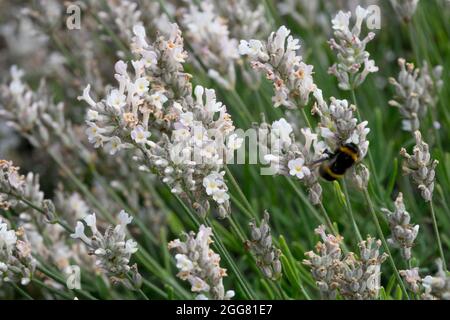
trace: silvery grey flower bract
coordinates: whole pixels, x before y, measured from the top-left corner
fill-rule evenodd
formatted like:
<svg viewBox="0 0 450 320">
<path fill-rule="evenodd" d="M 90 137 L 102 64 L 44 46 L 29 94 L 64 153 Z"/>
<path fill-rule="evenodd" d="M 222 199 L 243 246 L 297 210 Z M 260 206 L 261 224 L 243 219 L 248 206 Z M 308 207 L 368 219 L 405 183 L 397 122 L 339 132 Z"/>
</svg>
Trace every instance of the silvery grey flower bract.
<svg viewBox="0 0 450 320">
<path fill-rule="evenodd" d="M 378 68 L 375 64 L 374 60 L 369 59 L 370 53 L 365 50 L 368 43 L 375 37 L 375 33 L 371 32 L 364 38 L 360 39 L 363 21 L 368 17 L 369 11 L 359 6 L 355 10 L 356 21 L 350 31 L 349 25 L 352 14 L 348 12 L 339 11 L 332 21 L 335 38 L 329 40 L 330 47 L 337 52 L 337 63 L 330 67 L 329 73 L 337 77 L 339 83 L 339 87 L 343 90 L 352 90 L 362 84 L 369 73 L 377 72 Z"/>
<path fill-rule="evenodd" d="M 127 284 L 127 273 L 131 272 L 136 273 L 137 271 L 129 265 L 131 257 L 138 249 L 135 241 L 131 239 L 127 239 L 126 231 L 127 225 L 131 223 L 132 219 L 123 209 L 118 216 L 118 225 L 107 227 L 105 231 L 101 233 L 97 226 L 97 221 L 95 213 L 84 217 L 83 222 L 78 220 L 74 233 L 70 236 L 75 239 L 79 239 L 85 243 L 89 248 L 91 255 L 95 256 L 97 266 L 103 270 L 112 281 L 122 281 Z M 85 233 L 85 225 L 90 229 L 91 235 L 88 237 Z"/>
<path fill-rule="evenodd" d="M 419 229 L 419 225 L 414 225 L 410 224 L 410 216 L 406 209 L 403 200 L 403 196 L 400 192 L 395 202 L 395 210 L 396 211 L 392 212 L 387 209 L 381 209 L 387 216 L 391 232 L 391 238 L 387 239 L 390 244 L 400 248 L 402 256 L 407 260 L 411 259 L 411 249 L 414 244 L 414 241 L 418 234 Z"/>
<path fill-rule="evenodd" d="M 275 94 L 271 99 L 275 107 L 284 106 L 291 109 L 306 107 L 310 95 L 316 87 L 312 79 L 313 66 L 305 64 L 302 60 L 302 57 L 296 53 L 300 49 L 299 40 L 293 38 L 289 31 L 285 26 L 281 26 L 277 31 L 271 34 L 266 42 L 252 39 L 248 41 L 242 39 L 239 46 L 239 53 L 248 57 L 253 68 L 265 72 L 268 79 L 273 83 Z"/>
<path fill-rule="evenodd" d="M 411 21 L 412 17 L 414 14 L 416 10 L 419 0 L 390 0 L 392 6 L 397 14 L 403 21 L 407 22 Z"/>
<path fill-rule="evenodd" d="M 321 238 L 322 242 L 318 242 L 315 248 L 316 252 L 310 251 L 305 253 L 306 259 L 303 260 L 303 263 L 311 268 L 312 275 L 323 299 L 335 299 L 337 294 L 337 290 L 339 286 L 338 279 L 341 273 L 341 267 L 342 251 L 340 247 L 343 240 L 340 236 L 335 236 L 325 233 L 325 226 L 320 226 L 314 230 Z"/>
<path fill-rule="evenodd" d="M 418 267 L 407 270 L 400 270 L 399 272 L 400 274 L 403 278 L 408 289 L 415 293 L 419 293 L 421 289 L 421 282 L 422 280 L 419 274 L 419 268 L 416 268 Z"/>
<path fill-rule="evenodd" d="M 236 78 L 235 64 L 239 57 L 237 40 L 230 37 L 230 33 L 225 19 L 219 16 L 214 5 L 211 1 L 202 0 L 199 5 L 192 1 L 188 1 L 188 8 L 182 16 L 181 20 L 185 30 L 185 35 L 194 52 L 201 60 L 207 69 L 209 76 L 215 80 L 222 86 L 227 89 L 234 89 Z"/>
<path fill-rule="evenodd" d="M 37 263 L 31 254 L 31 247 L 25 234 L 23 228 L 19 228 L 17 231 L 9 229 L 7 222 L 0 217 L 0 285 L 4 282 L 18 282 L 23 285 L 27 285 L 31 280 Z"/>
<path fill-rule="evenodd" d="M 171 28 L 169 37 L 159 36 L 153 44 L 148 44 L 144 27 L 135 25 L 132 47 L 137 59 L 132 61 L 133 72 L 128 72 L 126 62 L 118 61 L 115 66 L 118 87 L 112 89 L 105 99 L 96 103 L 89 95 L 89 85 L 84 91 L 80 99 L 85 100 L 90 106 L 87 116 L 87 132 L 89 141 L 96 147 L 102 147 L 112 155 L 124 148 L 142 152 L 143 158 L 139 156 L 142 170 L 155 172 L 161 177 L 163 182 L 169 185 L 173 193 L 182 194 L 201 215 L 205 215 L 209 208 L 208 196 L 217 203 L 219 215 L 224 218 L 229 212 L 229 197 L 222 171 L 226 156 L 239 147 L 242 140 L 235 137 L 233 123 L 223 104 L 217 101 L 215 91 L 198 86 L 192 93 L 191 76 L 182 70 L 187 54 L 183 48 L 183 40 L 179 28 L 174 24 Z"/>
<path fill-rule="evenodd" d="M 378 298 L 380 288 L 381 264 L 387 259 L 387 254 L 380 254 L 379 250 L 381 246 L 381 241 L 373 238 L 369 236 L 365 241 L 360 242 L 359 246 L 360 252 L 359 259 L 353 253 L 349 253 L 344 259 L 342 265 L 342 275 L 338 278 L 339 288 L 339 292 L 345 299 L 354 300 L 370 300 Z"/>
<path fill-rule="evenodd" d="M 427 113 L 429 108 L 434 108 L 437 104 L 439 93 L 443 85 L 442 76 L 443 68 L 439 65 L 435 67 L 430 71 L 426 61 L 421 69 L 415 68 L 412 63 L 406 63 L 405 59 L 401 58 L 397 60 L 400 67 L 400 71 L 397 79 L 391 78 L 388 80 L 395 88 L 396 93 L 394 99 L 389 101 L 390 105 L 398 108 L 403 119 L 402 124 L 403 130 L 413 132 L 420 129 L 420 120 L 424 118 Z"/>
<path fill-rule="evenodd" d="M 423 141 L 420 131 L 416 131 L 414 132 L 416 143 L 413 149 L 413 154 L 411 155 L 403 148 L 401 149 L 400 154 L 404 159 L 402 167 L 404 174 L 411 176 L 413 183 L 417 186 L 421 193 L 422 198 L 427 202 L 431 201 L 434 189 L 435 175 L 435 169 L 438 164 L 438 160 L 432 160 L 428 144 Z"/>
<path fill-rule="evenodd" d="M 311 272 L 315 280 L 323 299 L 335 299 L 338 292 L 344 299 L 355 300 L 365 300 L 378 298 L 380 287 L 381 265 L 387 258 L 387 254 L 380 254 L 381 241 L 370 237 L 359 243 L 360 256 L 350 252 L 343 257 L 341 248 L 342 238 L 326 234 L 324 226 L 320 226 L 314 231 L 321 236 L 322 241 L 316 245 L 316 252 L 311 251 L 305 253 L 307 259 L 303 260 L 303 263 L 311 268 Z"/>
<path fill-rule="evenodd" d="M 318 135 L 311 132 L 311 128 L 303 128 L 300 130 L 304 138 L 304 143 L 295 142 L 292 127 L 284 118 L 274 121 L 270 127 L 264 123 L 259 130 L 264 130 L 270 134 L 260 134 L 261 139 L 260 144 L 263 151 L 265 161 L 268 162 L 277 174 L 288 175 L 298 178 L 307 187 L 310 201 L 315 205 L 321 202 L 322 189 L 318 181 L 319 176 L 314 164 L 318 160 L 322 159 L 326 147 L 324 143 L 318 139 Z"/>
<path fill-rule="evenodd" d="M 366 121 L 359 122 L 355 116 L 355 106 L 348 103 L 346 99 L 341 100 L 331 97 L 331 103 L 328 105 L 324 99 L 321 90 L 318 89 L 314 91 L 314 95 L 316 102 L 312 110 L 312 114 L 316 114 L 320 117 L 320 121 L 318 125 L 320 133 L 330 151 L 333 152 L 340 146 L 347 143 L 353 143 L 359 148 L 359 158 L 363 159 L 367 153 L 369 145 L 369 141 L 367 139 L 367 135 L 371 130 L 367 128 L 368 122 Z"/>
<path fill-rule="evenodd" d="M 234 290 L 225 291 L 223 284 L 223 279 L 226 275 L 226 269 L 220 268 L 220 256 L 210 248 L 212 233 L 211 228 L 200 225 L 197 235 L 192 230 L 189 234 L 185 234 L 186 240 L 175 239 L 168 244 L 168 248 L 175 251 L 176 266 L 179 270 L 177 276 L 181 279 L 189 282 L 191 286 L 191 291 L 199 295 L 195 298 L 202 300 L 208 299 L 219 300 L 228 300 L 234 296 Z"/>
<path fill-rule="evenodd" d="M 437 261 L 438 270 L 434 277 L 429 275 L 422 279 L 422 284 L 425 290 L 421 297 L 426 300 L 450 300 L 450 277 L 447 271 L 443 269 L 443 265 L 441 260 Z"/>
<path fill-rule="evenodd" d="M 282 267 L 279 258 L 282 252 L 274 246 L 272 242 L 272 237 L 269 222 L 270 217 L 268 212 L 266 211 L 259 227 L 257 227 L 255 220 L 249 223 L 251 235 L 250 240 L 246 240 L 246 245 L 255 257 L 257 265 L 265 277 L 274 280 L 279 279 L 282 275 Z"/>
<path fill-rule="evenodd" d="M 362 163 L 357 164 L 359 165 L 353 166 L 350 170 L 350 177 L 356 187 L 361 190 L 366 190 L 368 186 L 368 184 L 370 177 L 370 172 L 368 168 Z"/>
</svg>

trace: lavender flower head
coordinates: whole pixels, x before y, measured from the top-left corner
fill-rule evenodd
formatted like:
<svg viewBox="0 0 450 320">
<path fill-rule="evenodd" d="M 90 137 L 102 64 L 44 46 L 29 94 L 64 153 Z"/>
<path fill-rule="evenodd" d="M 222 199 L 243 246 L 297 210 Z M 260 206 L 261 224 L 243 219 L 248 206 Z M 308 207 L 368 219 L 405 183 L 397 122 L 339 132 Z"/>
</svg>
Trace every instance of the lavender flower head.
<svg viewBox="0 0 450 320">
<path fill-rule="evenodd" d="M 414 225 L 410 224 L 410 216 L 406 209 L 403 200 L 403 196 L 400 192 L 395 202 L 395 210 L 396 211 L 392 212 L 387 209 L 380 209 L 385 213 L 386 213 L 389 224 L 391 231 L 391 238 L 387 239 L 389 243 L 394 246 L 400 248 L 401 252 L 403 258 L 407 260 L 411 259 L 411 249 L 418 234 L 419 229 L 419 225 Z"/>
<path fill-rule="evenodd" d="M 315 205 L 321 202 L 322 189 L 319 183 L 319 176 L 314 163 L 323 157 L 326 146 L 323 141 L 320 141 L 317 134 L 312 133 L 310 128 L 302 128 L 301 132 L 304 138 L 304 143 L 295 142 L 292 126 L 283 118 L 273 122 L 270 128 L 269 141 L 262 140 L 261 145 L 270 147 L 265 152 L 264 159 L 270 164 L 275 173 L 294 177 L 300 180 L 307 187 L 310 201 Z"/>
<path fill-rule="evenodd" d="M 0 285 L 4 282 L 18 282 L 23 285 L 27 285 L 31 280 L 37 263 L 31 254 L 31 247 L 24 232 L 23 228 L 19 228 L 17 231 L 9 229 L 7 222 L 0 217 Z"/>
<path fill-rule="evenodd" d="M 318 242 L 315 248 L 317 252 L 310 251 L 305 253 L 306 259 L 303 260 L 303 263 L 311 268 L 312 275 L 315 280 L 322 297 L 325 299 L 335 299 L 339 285 L 338 281 L 341 271 L 341 267 L 342 251 L 340 247 L 343 240 L 343 237 L 326 234 L 324 226 L 320 226 L 314 230 L 321 238 L 322 242 Z"/>
<path fill-rule="evenodd" d="M 435 175 L 435 169 L 438 164 L 438 160 L 432 160 L 428 144 L 423 141 L 420 131 L 415 131 L 416 144 L 413 149 L 413 154 L 411 155 L 403 148 L 401 149 L 400 154 L 404 159 L 402 168 L 404 173 L 411 176 L 413 183 L 417 186 L 421 193 L 422 198 L 427 202 L 431 202 L 434 189 Z"/>
<path fill-rule="evenodd" d="M 14 166 L 12 162 L 4 160 L 0 160 L 0 209 L 8 210 L 10 207 L 14 207 L 17 203 L 17 197 L 14 197 L 14 194 L 23 194 L 24 177 L 19 174 L 19 168 Z"/>
<path fill-rule="evenodd" d="M 389 101 L 390 105 L 399 109 L 400 113 L 403 118 L 402 123 L 403 130 L 413 132 L 420 129 L 420 120 L 425 117 L 429 108 L 434 108 L 437 103 L 437 98 L 443 85 L 442 76 L 443 67 L 439 65 L 434 68 L 430 71 L 427 63 L 424 61 L 423 68 L 419 69 L 414 67 L 413 63 L 406 63 L 405 59 L 401 58 L 397 60 L 400 67 L 400 71 L 397 79 L 391 78 L 388 80 L 395 88 L 395 95 L 394 99 Z"/>
<path fill-rule="evenodd" d="M 421 289 L 421 284 L 422 280 L 419 274 L 419 269 L 418 267 L 406 270 L 400 270 L 399 273 L 402 277 L 403 278 L 408 289 L 415 293 L 419 293 Z"/>
<path fill-rule="evenodd" d="M 406 23 L 410 22 L 416 10 L 419 0 L 390 0 L 392 6 L 399 17 L 400 18 Z"/>
<path fill-rule="evenodd" d="M 266 278 L 276 280 L 280 278 L 282 274 L 282 267 L 279 258 L 282 252 L 274 246 L 272 242 L 272 237 L 270 227 L 268 223 L 270 218 L 269 213 L 266 211 L 259 227 L 257 227 L 255 221 L 250 222 L 251 236 L 251 240 L 246 241 L 246 245 L 255 256 L 258 267 Z"/>
<path fill-rule="evenodd" d="M 351 31 L 349 26 L 352 13 L 348 12 L 339 11 L 332 21 L 332 27 L 334 31 L 334 38 L 329 40 L 330 47 L 337 52 L 337 63 L 330 67 L 329 73 L 337 77 L 339 83 L 339 87 L 343 90 L 350 90 L 354 89 L 363 83 L 369 73 L 377 72 L 378 68 L 375 64 L 374 60 L 369 59 L 370 53 L 365 50 L 366 46 L 375 36 L 374 32 L 369 32 L 367 36 L 362 39 L 360 39 L 363 22 L 369 17 L 369 11 L 358 5 L 355 12 L 356 20 Z"/>
<path fill-rule="evenodd" d="M 176 266 L 179 270 L 177 276 L 181 279 L 189 282 L 191 286 L 191 291 L 197 294 L 196 299 L 203 300 L 209 299 L 218 300 L 228 300 L 234 296 L 234 290 L 225 291 L 223 284 L 223 279 L 226 275 L 226 269 L 220 268 L 220 256 L 210 248 L 212 233 L 211 228 L 201 225 L 197 234 L 193 232 L 186 234 L 186 240 L 182 241 L 178 239 L 172 241 L 168 244 L 168 248 L 175 251 Z"/>
<path fill-rule="evenodd" d="M 292 37 L 289 30 L 284 26 L 281 26 L 278 30 L 270 35 L 266 43 L 258 40 L 241 40 L 239 47 L 239 53 L 248 57 L 254 69 L 264 71 L 267 77 L 274 84 L 275 95 L 271 98 L 275 108 L 282 105 L 290 109 L 302 108 L 306 106 L 309 100 L 309 95 L 317 88 L 312 79 L 313 70 L 313 66 L 305 64 L 302 57 L 296 53 L 300 48 L 299 40 Z"/>
<path fill-rule="evenodd" d="M 447 272 L 448 271 L 444 270 L 442 261 L 440 259 L 437 261 L 438 271 L 433 277 L 429 275 L 422 279 L 422 284 L 425 290 L 424 294 L 422 295 L 422 299 L 429 300 L 450 300 L 450 277 Z"/>
<path fill-rule="evenodd" d="M 201 1 L 198 6 L 192 1 L 188 1 L 189 4 L 188 9 L 182 16 L 182 23 L 186 29 L 186 37 L 192 47 L 194 52 L 201 60 L 208 70 L 208 75 L 215 80 L 222 86 L 227 89 L 233 89 L 235 84 L 236 78 L 235 66 L 236 61 L 239 57 L 237 40 L 230 37 L 230 33 L 225 19 L 219 16 L 213 3 L 209 1 Z"/>
<path fill-rule="evenodd" d="M 37 213 L 34 208 L 30 208 L 30 204 L 43 209 L 39 213 L 44 213 L 47 220 L 47 222 L 55 222 L 55 209 L 52 201 L 44 198 L 44 194 L 40 189 L 39 180 L 39 176 L 30 172 L 26 176 L 19 174 L 19 168 L 13 165 L 12 161 L 0 160 L 0 209 L 9 210 L 7 209 L 12 208 L 19 214 L 26 211 L 33 215 Z"/>
<path fill-rule="evenodd" d="M 316 245 L 316 252 L 311 251 L 304 254 L 308 257 L 302 262 L 311 268 L 311 272 L 315 280 L 323 299 L 335 299 L 338 293 L 345 299 L 354 300 L 358 300 L 377 299 L 380 288 L 381 265 L 387 258 L 387 254 L 380 254 L 381 241 L 368 236 L 367 240 L 359 242 L 360 255 L 358 256 L 352 252 L 343 257 L 341 248 L 342 238 L 327 234 L 324 227 L 320 226 L 314 231 L 321 236 L 322 241 Z"/>
<path fill-rule="evenodd" d="M 359 258 L 356 258 L 355 254 L 349 253 L 344 259 L 342 265 L 342 274 L 338 281 L 339 283 L 339 292 L 345 299 L 354 300 L 372 300 L 378 298 L 380 287 L 381 265 L 387 258 L 387 254 L 380 254 L 379 250 L 381 246 L 381 241 L 373 238 L 369 236 L 365 241 L 360 242 L 359 246 L 360 252 Z"/>
<path fill-rule="evenodd" d="M 135 241 L 131 239 L 126 240 L 126 226 L 131 223 L 132 219 L 123 209 L 118 216 L 119 223 L 114 227 L 110 226 L 102 233 L 97 227 L 97 221 L 95 213 L 87 216 L 82 221 L 78 221 L 74 233 L 70 236 L 75 239 L 79 239 L 88 246 L 91 255 L 95 256 L 96 260 L 96 265 L 103 270 L 110 279 L 115 282 L 123 282 L 129 286 L 127 275 L 129 272 L 133 273 L 133 278 L 138 278 L 137 270 L 129 265 L 131 257 L 138 249 Z M 85 235 L 85 224 L 90 230 L 91 236 Z"/>
<path fill-rule="evenodd" d="M 369 142 L 367 139 L 367 135 L 371 130 L 367 128 L 368 122 L 364 121 L 359 123 L 354 114 L 356 110 L 354 105 L 349 104 L 347 100 L 338 100 L 331 96 L 331 103 L 328 105 L 323 98 L 321 89 L 316 89 L 314 95 L 316 102 L 311 113 L 319 115 L 320 121 L 318 125 L 320 133 L 330 151 L 334 151 L 338 147 L 347 143 L 353 143 L 358 147 L 360 159 L 364 158 L 368 150 Z"/>
</svg>

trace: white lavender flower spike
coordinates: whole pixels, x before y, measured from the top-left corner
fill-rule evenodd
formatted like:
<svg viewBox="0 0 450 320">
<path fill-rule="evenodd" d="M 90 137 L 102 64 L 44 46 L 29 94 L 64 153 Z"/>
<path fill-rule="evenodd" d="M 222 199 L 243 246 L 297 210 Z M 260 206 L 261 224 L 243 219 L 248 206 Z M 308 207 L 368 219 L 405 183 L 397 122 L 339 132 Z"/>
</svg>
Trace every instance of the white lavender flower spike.
<svg viewBox="0 0 450 320">
<path fill-rule="evenodd" d="M 272 237 L 269 224 L 268 225 L 270 217 L 268 212 L 266 211 L 259 227 L 257 227 L 255 221 L 250 222 L 251 239 L 246 241 L 246 245 L 255 257 L 257 265 L 265 277 L 272 280 L 278 280 L 282 275 L 282 267 L 279 258 L 282 252 L 272 244 Z"/>
<path fill-rule="evenodd" d="M 207 69 L 208 75 L 224 88 L 230 90 L 234 88 L 236 79 L 235 65 L 236 61 L 239 57 L 238 48 L 238 41 L 230 37 L 230 33 L 225 19 L 219 16 L 213 2 L 202 0 L 198 6 L 194 1 L 188 1 L 189 4 L 188 9 L 182 16 L 182 24 L 186 30 L 186 38 L 189 42 L 194 52 L 201 60 Z"/>
<path fill-rule="evenodd" d="M 337 62 L 329 68 L 329 73 L 337 77 L 339 84 L 339 88 L 343 90 L 352 90 L 361 85 L 369 74 L 379 71 L 373 60 L 369 59 L 370 55 L 365 49 L 367 44 L 375 37 L 375 33 L 369 32 L 367 36 L 361 38 L 362 25 L 369 13 L 366 9 L 358 6 L 355 12 L 355 22 L 351 30 L 350 25 L 351 12 L 347 12 L 339 11 L 332 21 L 332 25 L 334 32 L 334 38 L 330 39 L 329 43 L 332 50 L 336 51 L 337 57 Z"/>
<path fill-rule="evenodd" d="M 6 123 L 31 143 L 34 147 L 39 148 L 61 147 L 78 153 L 80 157 L 88 161 L 90 157 L 89 153 L 86 149 L 80 142 L 70 121 L 66 121 L 64 102 L 55 103 L 48 87 L 44 79 L 41 79 L 39 86 L 37 90 L 32 90 L 28 84 L 23 80 L 25 72 L 14 65 L 10 69 L 10 82 L 2 85 L 0 88 L 0 97 L 3 101 L 0 105 L 0 118 L 5 119 Z"/>
<path fill-rule="evenodd" d="M 423 141 L 420 131 L 415 131 L 414 135 L 415 135 L 416 144 L 413 149 L 413 154 L 411 155 L 407 153 L 406 149 L 402 148 L 400 154 L 404 159 L 402 168 L 404 173 L 411 176 L 413 182 L 420 191 L 422 198 L 427 202 L 431 202 L 434 189 L 435 177 L 435 169 L 439 162 L 436 160 L 432 160 L 428 144 Z"/>
<path fill-rule="evenodd" d="M 399 272 L 400 274 L 403 278 L 408 289 L 412 291 L 412 292 L 416 294 L 420 292 L 421 288 L 421 284 L 422 280 L 419 274 L 419 268 L 416 268 L 418 267 L 407 270 L 400 270 Z"/>
<path fill-rule="evenodd" d="M 390 0 L 392 6 L 399 17 L 402 20 L 407 23 L 410 22 L 416 10 L 419 0 Z"/>
<path fill-rule="evenodd" d="M 307 259 L 303 260 L 303 263 L 311 268 L 311 272 L 315 280 L 323 299 L 335 299 L 338 292 L 344 299 L 355 300 L 366 300 L 378 298 L 380 287 L 381 265 L 387 258 L 387 254 L 380 254 L 381 241 L 373 238 L 369 236 L 366 240 L 359 243 L 360 254 L 359 258 L 355 253 L 351 252 L 342 257 L 342 251 L 340 247 L 343 239 L 332 235 L 326 234 L 324 226 L 320 226 L 314 231 L 321 236 L 322 241 L 316 245 L 316 253 L 312 251 L 305 253 Z"/>
<path fill-rule="evenodd" d="M 356 110 L 354 105 L 349 104 L 347 100 L 341 100 L 331 97 L 331 103 L 328 105 L 324 99 L 321 90 L 317 89 L 314 93 L 316 101 L 311 113 L 316 114 L 320 117 L 320 121 L 318 125 L 321 135 L 330 151 L 334 151 L 338 147 L 346 143 L 353 143 L 358 147 L 360 159 L 363 159 L 367 154 L 369 143 L 367 136 L 370 130 L 367 126 L 369 122 L 363 121 L 358 123 L 358 121 L 354 114 Z"/>
<path fill-rule="evenodd" d="M 418 234 L 419 229 L 419 225 L 414 225 L 410 224 L 410 216 L 406 209 L 403 200 L 403 196 L 400 192 L 395 202 L 395 210 L 396 211 L 392 212 L 387 209 L 381 209 L 387 216 L 391 231 L 391 238 L 387 239 L 389 243 L 394 246 L 400 248 L 403 258 L 407 260 L 411 259 L 411 249 L 414 244 L 414 241 Z"/>
<path fill-rule="evenodd" d="M 46 218 L 47 222 L 55 222 L 55 209 L 52 201 L 44 198 L 44 194 L 40 189 L 39 180 L 39 176 L 30 172 L 26 176 L 19 174 L 19 168 L 14 166 L 12 162 L 0 159 L 0 209 L 8 210 L 9 208 L 13 209 L 18 213 L 22 213 L 26 211 L 30 214 L 34 216 L 44 213 Z M 42 209 L 39 212 L 34 207 Z"/>
<path fill-rule="evenodd" d="M 305 64 L 302 57 L 296 53 L 300 48 L 299 40 L 292 37 L 289 31 L 284 25 L 270 35 L 266 43 L 258 40 L 241 40 L 239 47 L 240 54 L 248 57 L 253 68 L 265 72 L 268 79 L 273 83 L 275 94 L 271 99 L 275 107 L 284 106 L 291 109 L 302 108 L 306 106 L 309 100 L 309 96 L 316 88 L 312 77 L 313 71 L 313 66 Z"/>
<path fill-rule="evenodd" d="M 354 300 L 370 300 L 377 299 L 379 295 L 381 272 L 381 264 L 388 258 L 386 253 L 380 254 L 379 250 L 381 246 L 381 241 L 373 238 L 369 236 L 365 241 L 359 243 L 360 255 L 359 260 L 354 253 L 349 253 L 344 259 L 342 265 L 342 275 L 338 279 L 340 293 L 345 299 Z"/>
<path fill-rule="evenodd" d="M 430 108 L 435 108 L 438 101 L 439 93 L 443 85 L 442 76 L 443 67 L 439 65 L 435 67 L 430 71 L 426 61 L 421 69 L 415 68 L 412 63 L 406 63 L 405 59 L 401 58 L 397 60 L 400 67 L 400 71 L 397 79 L 391 78 L 388 80 L 395 88 L 396 93 L 394 99 L 389 101 L 389 105 L 398 108 L 403 119 L 402 124 L 403 130 L 413 132 L 420 129 L 420 122 L 425 116 Z"/>
<path fill-rule="evenodd" d="M 31 255 L 31 246 L 22 227 L 16 231 L 9 228 L 7 221 L 4 221 L 0 216 L 0 285 L 4 282 L 11 282 L 20 283 L 21 285 L 25 285 L 29 284 L 35 270 L 37 262 Z"/>
<path fill-rule="evenodd" d="M 179 270 L 177 276 L 181 279 L 189 282 L 191 286 L 191 291 L 197 294 L 197 299 L 203 300 L 207 299 L 220 300 L 229 300 L 235 295 L 233 290 L 225 291 L 223 284 L 223 278 L 227 275 L 226 270 L 220 267 L 220 256 L 210 248 L 212 233 L 212 229 L 201 224 L 198 233 L 191 232 L 185 235 L 186 239 L 182 241 L 178 239 L 171 241 L 167 247 L 175 252 L 176 265 Z"/>
<path fill-rule="evenodd" d="M 102 233 L 97 227 L 97 222 L 95 213 L 85 216 L 83 221 L 78 221 L 74 233 L 70 235 L 74 239 L 79 239 L 85 243 L 89 249 L 89 254 L 95 256 L 97 266 L 103 270 L 108 277 L 114 282 L 123 282 L 128 285 L 133 285 L 128 283 L 127 274 L 133 272 L 138 272 L 130 266 L 131 256 L 138 250 L 136 241 L 127 238 L 126 229 L 127 225 L 131 223 L 132 219 L 123 209 L 118 216 L 118 224 L 115 226 L 110 226 Z M 85 235 L 85 225 L 89 228 L 91 235 Z"/>
<path fill-rule="evenodd" d="M 317 253 L 310 251 L 305 253 L 306 259 L 303 260 L 303 264 L 310 267 L 312 275 L 315 280 L 319 290 L 323 299 L 335 299 L 336 297 L 339 284 L 337 280 L 340 276 L 341 272 L 341 267 L 342 251 L 340 247 L 343 240 L 340 236 L 336 237 L 325 233 L 325 226 L 320 226 L 314 230 L 321 238 L 323 242 L 318 242 L 315 249 Z"/>
<path fill-rule="evenodd" d="M 427 300 L 450 300 L 450 277 L 447 271 L 443 268 L 443 264 L 441 260 L 437 260 L 437 264 L 438 270 L 434 277 L 429 275 L 422 279 L 422 284 L 425 290 L 425 291 L 422 295 L 422 299 Z"/>
<path fill-rule="evenodd" d="M 319 176 L 314 163 L 323 158 L 326 147 L 324 143 L 318 139 L 318 135 L 311 132 L 311 128 L 302 128 L 301 132 L 304 138 L 304 143 L 302 144 L 294 141 L 294 136 L 292 132 L 292 126 L 283 118 L 272 123 L 270 127 L 269 141 L 264 140 L 260 141 L 264 156 L 265 161 L 276 171 L 274 173 L 292 177 L 299 180 L 307 187 L 311 203 L 315 205 L 319 204 L 321 200 L 322 189 L 319 183 Z M 267 128 L 263 130 L 269 130 L 269 126 L 263 123 L 262 128 Z"/>
</svg>

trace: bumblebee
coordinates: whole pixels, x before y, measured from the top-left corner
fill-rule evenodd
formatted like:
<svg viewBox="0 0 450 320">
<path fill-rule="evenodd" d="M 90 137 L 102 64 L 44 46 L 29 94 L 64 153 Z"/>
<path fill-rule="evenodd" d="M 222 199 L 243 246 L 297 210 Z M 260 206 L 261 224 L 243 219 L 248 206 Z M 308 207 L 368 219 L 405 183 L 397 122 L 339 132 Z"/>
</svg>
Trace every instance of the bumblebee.
<svg viewBox="0 0 450 320">
<path fill-rule="evenodd" d="M 319 168 L 319 173 L 325 180 L 332 181 L 336 180 L 344 175 L 346 171 L 356 163 L 359 159 L 359 150 L 357 146 L 353 143 L 347 143 L 337 148 L 334 153 L 328 152 L 328 157 L 319 162 L 322 162 Z"/>
</svg>

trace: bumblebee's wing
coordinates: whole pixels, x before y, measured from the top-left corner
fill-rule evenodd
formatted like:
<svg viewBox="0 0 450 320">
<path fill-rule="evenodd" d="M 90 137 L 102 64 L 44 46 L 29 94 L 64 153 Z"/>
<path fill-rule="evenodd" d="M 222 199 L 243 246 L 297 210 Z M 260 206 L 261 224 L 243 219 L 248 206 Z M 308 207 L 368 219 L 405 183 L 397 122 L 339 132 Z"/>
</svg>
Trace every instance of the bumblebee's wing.
<svg viewBox="0 0 450 320">
<path fill-rule="evenodd" d="M 312 167 L 322 163 L 326 161 L 331 159 L 333 157 L 327 154 L 326 153 L 323 157 L 317 160 L 313 161 L 307 164 Z"/>
</svg>

